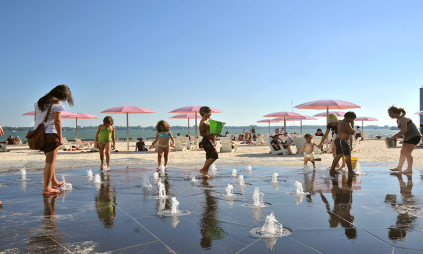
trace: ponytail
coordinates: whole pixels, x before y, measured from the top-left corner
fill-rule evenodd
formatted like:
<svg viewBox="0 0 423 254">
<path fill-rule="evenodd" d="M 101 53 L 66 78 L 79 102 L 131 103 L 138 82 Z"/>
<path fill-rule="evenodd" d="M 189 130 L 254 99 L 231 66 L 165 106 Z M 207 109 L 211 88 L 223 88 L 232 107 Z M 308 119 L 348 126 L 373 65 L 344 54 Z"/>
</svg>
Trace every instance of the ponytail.
<svg viewBox="0 0 423 254">
<path fill-rule="evenodd" d="M 398 114 L 402 116 L 406 115 L 406 110 L 403 108 L 399 108 L 393 105 L 392 105 L 388 110 L 393 113 Z"/>
</svg>

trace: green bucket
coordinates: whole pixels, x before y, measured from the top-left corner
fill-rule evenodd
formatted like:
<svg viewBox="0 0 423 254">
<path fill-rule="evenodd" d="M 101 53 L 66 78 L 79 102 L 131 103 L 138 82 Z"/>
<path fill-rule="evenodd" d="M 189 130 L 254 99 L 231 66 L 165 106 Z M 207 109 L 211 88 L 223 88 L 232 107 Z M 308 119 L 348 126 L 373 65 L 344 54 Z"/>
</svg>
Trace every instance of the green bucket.
<svg viewBox="0 0 423 254">
<path fill-rule="evenodd" d="M 227 123 L 213 120 L 209 120 L 210 126 L 210 132 L 211 134 L 215 134 L 220 135 L 222 133 L 224 125 Z"/>
</svg>

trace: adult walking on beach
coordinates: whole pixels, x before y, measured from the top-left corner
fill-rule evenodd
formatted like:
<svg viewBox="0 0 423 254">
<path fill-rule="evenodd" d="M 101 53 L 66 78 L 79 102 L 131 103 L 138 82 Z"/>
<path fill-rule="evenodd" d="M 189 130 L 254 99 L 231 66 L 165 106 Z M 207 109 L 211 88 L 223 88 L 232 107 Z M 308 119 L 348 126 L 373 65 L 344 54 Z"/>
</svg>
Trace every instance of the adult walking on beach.
<svg viewBox="0 0 423 254">
<path fill-rule="evenodd" d="M 73 106 L 73 98 L 70 89 L 65 85 L 58 85 L 48 93 L 39 99 L 37 103 L 35 103 L 35 118 L 34 131 L 44 120 L 48 112 L 47 122 L 44 123 L 45 135 L 44 137 L 45 141 L 45 145 L 40 150 L 44 152 L 46 157 L 46 163 L 44 171 L 44 178 L 43 195 L 52 195 L 61 193 L 56 189 L 67 183 L 60 183 L 55 176 L 55 163 L 59 147 L 59 146 L 63 144 L 62 135 L 61 112 L 65 110 L 62 102 L 66 101 L 71 106 Z"/>
<path fill-rule="evenodd" d="M 328 123 L 326 131 L 318 147 L 319 147 L 321 150 L 323 146 L 322 145 L 325 141 L 327 138 L 330 131 L 332 130 L 333 134 L 332 140 L 335 140 L 337 136 L 338 130 L 338 126 L 341 121 L 337 118 L 336 114 L 333 113 L 328 115 Z M 336 147 L 334 142 L 332 142 L 331 147 L 333 158 L 337 157 L 336 156 Z M 345 169 L 345 160 L 343 156 L 342 158 L 342 165 L 341 169 Z M 338 162 L 336 167 L 340 167 L 339 163 Z"/>
<path fill-rule="evenodd" d="M 392 137 L 391 136 L 391 140 L 394 140 L 404 135 L 402 147 L 400 154 L 399 165 L 395 168 L 389 170 L 393 171 L 397 171 L 401 173 L 412 173 L 413 158 L 411 154 L 416 146 L 420 141 L 422 136 L 416 126 L 410 118 L 406 117 L 406 110 L 403 108 L 399 108 L 392 105 L 388 110 L 388 115 L 393 119 L 397 119 L 397 124 L 400 131 Z M 404 171 L 402 171 L 402 168 L 406 158 L 407 160 L 407 169 Z"/>
</svg>

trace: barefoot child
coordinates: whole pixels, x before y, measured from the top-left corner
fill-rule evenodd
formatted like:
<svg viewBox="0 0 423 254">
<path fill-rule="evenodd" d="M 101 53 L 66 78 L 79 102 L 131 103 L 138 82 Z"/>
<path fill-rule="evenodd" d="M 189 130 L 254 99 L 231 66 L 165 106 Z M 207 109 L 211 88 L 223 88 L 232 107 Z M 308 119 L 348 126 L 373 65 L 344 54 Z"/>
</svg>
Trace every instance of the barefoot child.
<svg viewBox="0 0 423 254">
<path fill-rule="evenodd" d="M 318 145 L 313 142 L 312 143 L 313 135 L 310 133 L 308 133 L 304 135 L 304 137 L 306 141 L 306 143 L 304 143 L 299 154 L 303 153 L 304 151 L 304 165 L 306 165 L 309 160 L 313 165 L 314 170 L 316 168 L 314 158 L 314 146 L 318 147 L 319 149 Z"/>
<path fill-rule="evenodd" d="M 218 154 L 216 150 L 214 141 L 216 136 L 215 134 L 211 134 L 210 131 L 210 124 L 209 122 L 211 114 L 211 109 L 208 107 L 204 106 L 200 108 L 200 114 L 202 118 L 199 125 L 200 135 L 204 137 L 200 144 L 206 152 L 206 159 L 205 163 L 203 167 L 200 171 L 203 177 L 213 177 L 208 173 L 210 165 L 214 162 L 214 161 L 218 159 Z"/>
<path fill-rule="evenodd" d="M 171 132 L 170 131 L 170 126 L 166 121 L 162 120 L 161 120 L 157 123 L 156 128 L 157 132 L 156 134 L 156 138 L 155 140 L 150 147 L 150 149 L 154 147 L 154 146 L 158 141 L 158 165 L 157 169 L 161 169 L 160 168 L 162 157 L 163 152 L 164 154 L 164 166 L 167 171 L 168 167 L 167 165 L 168 161 L 168 157 L 170 146 L 174 148 L 175 141 L 173 136 Z M 172 141 L 172 145 L 168 144 L 170 139 Z"/>
<path fill-rule="evenodd" d="M 104 150 L 106 154 L 106 157 L 107 169 L 110 170 L 110 151 L 116 148 L 115 143 L 115 127 L 113 127 L 113 118 L 110 116 L 106 116 L 103 120 L 103 124 L 99 126 L 97 132 L 95 136 L 95 147 L 98 147 L 99 149 L 101 163 L 100 170 L 103 170 L 104 162 Z M 113 141 L 113 145 L 112 146 L 111 141 Z"/>
<path fill-rule="evenodd" d="M 335 167 L 341 158 L 345 156 L 349 175 L 355 175 L 352 168 L 351 157 L 351 150 L 350 143 L 352 143 L 352 138 L 355 133 L 354 126 L 354 119 L 356 118 L 356 114 L 350 110 L 344 115 L 344 119 L 339 123 L 338 128 L 338 137 L 334 140 L 336 148 L 336 157 L 334 158 L 332 166 L 330 172 L 332 174 L 339 173 L 335 171 Z"/>
</svg>

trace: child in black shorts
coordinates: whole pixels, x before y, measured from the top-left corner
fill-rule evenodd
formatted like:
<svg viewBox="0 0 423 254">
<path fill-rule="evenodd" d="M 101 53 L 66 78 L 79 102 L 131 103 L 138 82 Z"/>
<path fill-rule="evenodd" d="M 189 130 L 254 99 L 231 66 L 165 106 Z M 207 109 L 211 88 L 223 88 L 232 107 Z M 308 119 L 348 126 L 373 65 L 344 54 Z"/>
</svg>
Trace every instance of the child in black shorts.
<svg viewBox="0 0 423 254">
<path fill-rule="evenodd" d="M 205 163 L 203 167 L 200 171 L 203 177 L 213 177 L 208 173 L 210 165 L 216 160 L 218 159 L 218 155 L 215 144 L 214 140 L 215 140 L 216 135 L 210 133 L 210 124 L 209 122 L 211 114 L 211 109 L 205 106 L 200 108 L 200 114 L 202 117 L 199 127 L 200 131 L 200 135 L 204 137 L 200 144 L 206 152 L 206 159 Z"/>
</svg>

